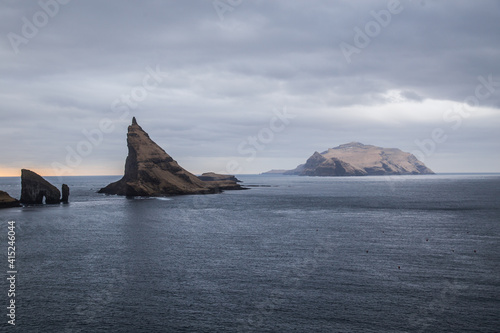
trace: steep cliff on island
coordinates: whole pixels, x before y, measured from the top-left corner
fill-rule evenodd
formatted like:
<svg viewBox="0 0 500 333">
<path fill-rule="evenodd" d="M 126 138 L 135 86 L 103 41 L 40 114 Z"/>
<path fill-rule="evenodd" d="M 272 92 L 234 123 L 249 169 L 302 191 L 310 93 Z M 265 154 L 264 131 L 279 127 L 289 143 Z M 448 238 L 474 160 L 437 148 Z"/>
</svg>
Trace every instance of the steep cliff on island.
<svg viewBox="0 0 500 333">
<path fill-rule="evenodd" d="M 433 174 L 434 172 L 417 159 L 414 155 L 402 151 L 396 148 L 384 148 L 371 145 L 365 145 L 358 142 L 353 142 L 341 145 L 321 153 L 316 152 L 307 160 L 305 164 L 299 165 L 296 169 L 285 172 L 285 174 L 308 176 L 352 176 L 375 175 L 386 175 Z"/>
<path fill-rule="evenodd" d="M 107 186 L 98 191 L 99 193 L 123 195 L 126 196 L 165 196 L 189 194 L 207 194 L 220 192 L 221 188 L 214 183 L 205 182 L 183 168 L 169 155 L 149 137 L 149 136 L 138 124 L 134 116 L 131 124 L 128 128 L 127 138 L 128 154 L 125 165 L 125 173 L 122 179 Z"/>
</svg>

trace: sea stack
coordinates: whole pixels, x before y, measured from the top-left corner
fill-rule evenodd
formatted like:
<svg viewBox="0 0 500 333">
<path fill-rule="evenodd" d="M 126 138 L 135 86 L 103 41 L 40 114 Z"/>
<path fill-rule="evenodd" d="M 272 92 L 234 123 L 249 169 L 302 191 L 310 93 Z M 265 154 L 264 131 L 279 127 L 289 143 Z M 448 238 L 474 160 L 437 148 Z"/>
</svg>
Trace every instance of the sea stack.
<svg viewBox="0 0 500 333">
<path fill-rule="evenodd" d="M 134 116 L 131 124 L 128 128 L 127 138 L 128 154 L 125 164 L 125 173 L 122 179 L 116 182 L 112 183 L 98 191 L 100 193 L 121 195 L 128 196 L 166 196 L 190 194 L 206 194 L 219 192 L 219 188 L 201 180 L 193 174 L 184 169 L 169 155 L 149 137 L 149 136 L 138 124 Z"/>
<path fill-rule="evenodd" d="M 24 204 L 42 204 L 44 197 L 47 204 L 57 204 L 61 202 L 61 193 L 58 189 L 43 178 L 39 175 L 29 170 L 22 169 L 21 180 L 21 185 L 22 185 L 20 202 Z M 68 189 L 68 195 L 69 193 L 69 187 Z"/>
<path fill-rule="evenodd" d="M 68 203 L 69 199 L 69 196 L 70 192 L 69 188 L 67 184 L 63 184 L 62 187 L 62 195 L 61 202 L 64 203 Z"/>
<path fill-rule="evenodd" d="M 435 174 L 432 170 L 427 167 L 413 155 L 396 148 L 384 148 L 371 145 L 367 145 L 357 142 L 350 142 L 327 150 L 321 153 L 316 152 L 307 160 L 305 164 L 299 165 L 296 169 L 285 172 L 287 174 L 306 176 L 353 176 L 376 175 L 402 175 Z"/>
<path fill-rule="evenodd" d="M 0 191 L 0 209 L 4 208 L 19 207 L 21 206 L 20 202 L 17 199 L 13 198 L 7 193 L 3 191 Z"/>
</svg>

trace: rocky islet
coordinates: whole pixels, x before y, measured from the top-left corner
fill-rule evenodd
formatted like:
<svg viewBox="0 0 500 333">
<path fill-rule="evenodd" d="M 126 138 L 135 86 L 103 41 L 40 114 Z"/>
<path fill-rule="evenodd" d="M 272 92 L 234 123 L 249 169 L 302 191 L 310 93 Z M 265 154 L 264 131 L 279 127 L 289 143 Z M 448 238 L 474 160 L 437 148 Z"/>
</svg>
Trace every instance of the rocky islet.
<svg viewBox="0 0 500 333">
<path fill-rule="evenodd" d="M 207 194 L 218 193 L 223 190 L 234 189 L 243 189 L 240 185 L 229 176 L 219 175 L 215 177 L 213 175 L 210 181 L 205 181 L 196 176 L 183 168 L 168 154 L 150 138 L 148 134 L 141 128 L 134 117 L 131 124 L 128 128 L 127 137 L 128 155 L 126 159 L 124 176 L 118 181 L 110 184 L 98 191 L 99 193 L 120 195 L 127 196 L 167 196 L 193 194 Z"/>
<path fill-rule="evenodd" d="M 434 174 L 434 172 L 426 166 L 413 155 L 396 148 L 384 148 L 371 145 L 367 145 L 357 142 L 351 142 L 327 150 L 321 153 L 315 152 L 305 163 L 300 165 L 295 169 L 284 172 L 284 174 L 306 176 L 355 176 L 378 175 L 403 175 Z"/>
</svg>

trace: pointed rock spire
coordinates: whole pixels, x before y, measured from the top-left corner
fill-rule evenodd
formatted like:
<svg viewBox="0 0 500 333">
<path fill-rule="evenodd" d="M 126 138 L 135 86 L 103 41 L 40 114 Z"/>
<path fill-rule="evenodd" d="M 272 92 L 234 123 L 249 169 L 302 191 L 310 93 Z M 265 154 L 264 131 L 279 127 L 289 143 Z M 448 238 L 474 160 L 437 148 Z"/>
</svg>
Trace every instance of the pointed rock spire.
<svg viewBox="0 0 500 333">
<path fill-rule="evenodd" d="M 125 173 L 122 179 L 101 189 L 99 193 L 113 194 L 129 196 L 162 196 L 186 194 L 192 194 L 213 193 L 217 191 L 209 185 L 181 167 L 178 163 L 150 138 L 148 134 L 138 125 L 135 116 L 132 120 L 132 125 L 128 127 L 127 139 L 128 155 L 125 164 Z"/>
</svg>

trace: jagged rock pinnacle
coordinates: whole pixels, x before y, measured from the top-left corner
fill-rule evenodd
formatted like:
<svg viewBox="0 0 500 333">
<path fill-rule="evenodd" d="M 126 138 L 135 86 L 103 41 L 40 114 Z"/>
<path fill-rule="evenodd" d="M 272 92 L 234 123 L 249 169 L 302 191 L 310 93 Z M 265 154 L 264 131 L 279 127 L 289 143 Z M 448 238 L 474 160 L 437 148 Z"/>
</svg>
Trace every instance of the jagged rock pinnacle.
<svg viewBox="0 0 500 333">
<path fill-rule="evenodd" d="M 149 135 L 138 125 L 135 116 L 132 120 L 132 125 L 128 127 L 127 139 L 128 153 L 125 164 L 125 172 L 122 179 L 101 189 L 99 193 L 113 194 L 129 196 L 163 196 L 187 194 L 193 194 L 216 193 L 215 189 L 191 173 L 184 169 L 169 155 L 149 137 Z"/>
</svg>

